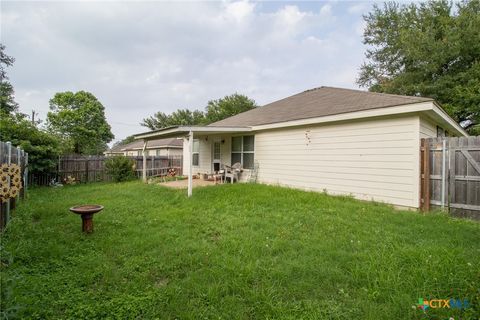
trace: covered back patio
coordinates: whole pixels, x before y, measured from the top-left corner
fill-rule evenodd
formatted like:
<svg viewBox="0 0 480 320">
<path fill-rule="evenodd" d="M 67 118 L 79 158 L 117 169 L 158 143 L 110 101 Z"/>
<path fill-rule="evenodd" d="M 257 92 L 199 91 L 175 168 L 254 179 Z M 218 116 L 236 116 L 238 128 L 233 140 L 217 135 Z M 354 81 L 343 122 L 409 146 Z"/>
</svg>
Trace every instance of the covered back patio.
<svg viewBox="0 0 480 320">
<path fill-rule="evenodd" d="M 211 175 L 216 174 L 227 167 L 240 162 L 243 172 L 240 178 L 250 176 L 250 170 L 254 168 L 254 159 L 255 139 L 250 127 L 179 126 L 176 126 L 135 135 L 135 139 L 142 139 L 144 142 L 144 151 L 148 141 L 161 138 L 170 138 L 175 137 L 179 139 L 183 139 L 183 172 L 188 178 L 187 182 L 188 196 L 192 196 L 193 180 L 193 175 Z M 145 171 L 142 176 L 145 182 L 147 178 Z M 146 161 L 146 153 L 143 152 L 144 161 Z"/>
</svg>

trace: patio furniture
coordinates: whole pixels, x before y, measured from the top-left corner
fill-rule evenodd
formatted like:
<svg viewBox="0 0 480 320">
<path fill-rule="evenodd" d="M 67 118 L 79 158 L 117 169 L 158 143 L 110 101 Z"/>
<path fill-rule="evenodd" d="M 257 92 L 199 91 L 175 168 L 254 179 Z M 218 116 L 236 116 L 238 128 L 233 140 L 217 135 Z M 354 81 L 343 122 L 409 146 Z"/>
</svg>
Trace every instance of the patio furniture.
<svg viewBox="0 0 480 320">
<path fill-rule="evenodd" d="M 225 181 L 224 179 L 225 183 L 228 177 L 233 185 L 235 179 L 238 183 L 239 179 L 239 176 L 243 170 L 242 165 L 241 163 L 237 162 L 231 166 L 225 165 L 224 166 L 226 170 L 225 175 Z"/>
<path fill-rule="evenodd" d="M 225 178 L 225 170 L 218 170 L 220 171 L 215 171 L 212 173 L 206 173 L 200 174 L 202 180 L 207 181 L 212 181 L 216 184 L 220 182 L 221 183 L 223 183 Z"/>
<path fill-rule="evenodd" d="M 248 179 L 250 183 L 255 183 L 257 182 L 258 172 L 259 165 L 258 161 L 255 161 L 254 163 L 254 167 L 251 171 L 250 169 L 250 174 L 249 179 Z"/>
<path fill-rule="evenodd" d="M 225 170 L 223 169 L 221 170 L 220 170 L 216 173 L 214 175 L 214 181 L 216 184 L 219 179 L 220 183 L 224 183 L 225 179 Z"/>
</svg>

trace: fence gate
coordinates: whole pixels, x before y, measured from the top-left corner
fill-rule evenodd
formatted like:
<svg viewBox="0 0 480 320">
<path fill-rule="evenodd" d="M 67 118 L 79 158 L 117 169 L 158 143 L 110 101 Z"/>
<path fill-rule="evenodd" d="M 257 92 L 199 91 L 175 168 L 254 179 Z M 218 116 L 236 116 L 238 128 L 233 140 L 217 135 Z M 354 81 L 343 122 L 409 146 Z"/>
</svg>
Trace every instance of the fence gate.
<svg viewBox="0 0 480 320">
<path fill-rule="evenodd" d="M 480 219 L 480 136 L 476 137 L 463 137 L 459 138 L 455 137 L 421 139 L 421 206 L 424 211 L 428 211 L 433 207 L 438 207 L 448 209 L 454 216 L 466 217 Z"/>
</svg>

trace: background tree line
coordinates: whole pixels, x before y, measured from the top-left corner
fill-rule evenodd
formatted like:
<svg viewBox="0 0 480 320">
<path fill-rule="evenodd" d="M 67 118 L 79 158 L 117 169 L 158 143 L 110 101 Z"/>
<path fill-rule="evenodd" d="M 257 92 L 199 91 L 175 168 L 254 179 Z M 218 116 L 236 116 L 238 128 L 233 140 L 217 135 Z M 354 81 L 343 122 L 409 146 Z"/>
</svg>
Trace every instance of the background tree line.
<svg viewBox="0 0 480 320">
<path fill-rule="evenodd" d="M 143 119 L 141 125 L 147 127 L 152 130 L 178 125 L 206 125 L 252 109 L 257 107 L 255 101 L 242 94 L 235 93 L 216 100 L 212 100 L 208 102 L 204 112 L 197 110 L 192 111 L 188 109 L 180 109 L 168 115 L 162 112 L 156 112 L 153 116 Z"/>
</svg>

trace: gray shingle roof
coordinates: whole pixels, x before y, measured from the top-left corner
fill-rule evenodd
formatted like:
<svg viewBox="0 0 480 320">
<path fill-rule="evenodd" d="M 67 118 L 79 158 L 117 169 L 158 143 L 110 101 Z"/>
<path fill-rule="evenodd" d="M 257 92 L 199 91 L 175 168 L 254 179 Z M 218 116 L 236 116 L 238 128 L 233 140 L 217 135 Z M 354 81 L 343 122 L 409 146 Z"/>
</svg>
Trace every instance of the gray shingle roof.
<svg viewBox="0 0 480 320">
<path fill-rule="evenodd" d="M 428 98 L 377 93 L 348 89 L 328 87 L 320 87 L 303 92 L 242 113 L 211 124 L 208 126 L 249 126 L 267 124 L 318 117 L 333 115 L 352 112 L 388 107 L 430 101 L 434 99 Z"/>
</svg>

